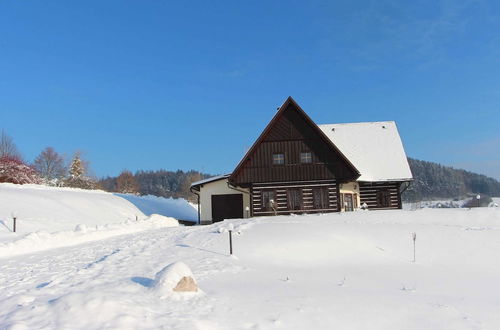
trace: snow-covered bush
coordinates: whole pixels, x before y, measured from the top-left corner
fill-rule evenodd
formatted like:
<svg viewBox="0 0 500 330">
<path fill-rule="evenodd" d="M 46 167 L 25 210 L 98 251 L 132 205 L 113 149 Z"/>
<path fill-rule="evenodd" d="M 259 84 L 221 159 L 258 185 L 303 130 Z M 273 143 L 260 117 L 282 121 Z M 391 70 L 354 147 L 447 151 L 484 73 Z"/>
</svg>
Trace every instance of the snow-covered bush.
<svg viewBox="0 0 500 330">
<path fill-rule="evenodd" d="M 63 183 L 63 186 L 75 188 L 88 189 L 98 189 L 98 184 L 92 179 L 88 177 L 83 176 L 81 177 L 70 177 L 65 179 Z"/>
<path fill-rule="evenodd" d="M 17 184 L 41 184 L 41 179 L 33 168 L 25 164 L 22 160 L 17 157 L 8 156 L 0 157 L 0 182 L 12 183 Z"/>
</svg>

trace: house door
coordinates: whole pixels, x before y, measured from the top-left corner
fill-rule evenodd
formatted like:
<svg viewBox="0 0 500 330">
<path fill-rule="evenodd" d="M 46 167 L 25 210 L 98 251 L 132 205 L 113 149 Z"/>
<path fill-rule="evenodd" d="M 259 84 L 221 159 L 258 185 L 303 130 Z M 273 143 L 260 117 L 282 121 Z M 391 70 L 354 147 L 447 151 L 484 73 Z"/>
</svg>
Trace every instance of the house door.
<svg viewBox="0 0 500 330">
<path fill-rule="evenodd" d="M 243 218 L 243 194 L 225 194 L 223 195 L 212 195 L 212 221 L 215 222 L 221 221 L 225 219 Z"/>
<path fill-rule="evenodd" d="M 354 209 L 353 199 L 353 195 L 351 194 L 343 194 L 344 196 L 343 201 L 344 199 L 344 210 L 347 211 L 353 211 Z"/>
</svg>

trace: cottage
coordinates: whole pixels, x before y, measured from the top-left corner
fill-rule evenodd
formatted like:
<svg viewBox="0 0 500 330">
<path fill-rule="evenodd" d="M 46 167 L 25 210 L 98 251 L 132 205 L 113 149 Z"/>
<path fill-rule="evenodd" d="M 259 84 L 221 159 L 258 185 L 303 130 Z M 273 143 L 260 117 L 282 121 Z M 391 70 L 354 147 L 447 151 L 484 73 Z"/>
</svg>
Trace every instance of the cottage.
<svg viewBox="0 0 500 330">
<path fill-rule="evenodd" d="M 243 218 L 255 216 L 282 215 L 294 213 L 316 213 L 350 211 L 366 206 L 369 210 L 398 209 L 402 207 L 401 194 L 408 186 L 412 176 L 401 140 L 394 121 L 319 125 L 315 124 L 294 100 L 290 96 L 281 107 L 250 149 L 231 173 L 196 182 L 191 185 L 191 191 L 199 196 L 199 218 L 201 223 L 209 223 L 231 218 Z"/>
</svg>

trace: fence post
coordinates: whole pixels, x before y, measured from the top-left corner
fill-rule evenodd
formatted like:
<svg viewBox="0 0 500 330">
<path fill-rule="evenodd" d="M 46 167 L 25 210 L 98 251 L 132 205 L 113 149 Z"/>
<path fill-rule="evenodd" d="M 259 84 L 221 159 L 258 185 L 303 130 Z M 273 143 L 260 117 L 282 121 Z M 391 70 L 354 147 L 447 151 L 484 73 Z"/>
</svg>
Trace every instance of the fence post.
<svg viewBox="0 0 500 330">
<path fill-rule="evenodd" d="M 413 262 L 416 262 L 416 232 L 414 232 L 412 233 L 413 245 L 414 245 Z"/>
</svg>

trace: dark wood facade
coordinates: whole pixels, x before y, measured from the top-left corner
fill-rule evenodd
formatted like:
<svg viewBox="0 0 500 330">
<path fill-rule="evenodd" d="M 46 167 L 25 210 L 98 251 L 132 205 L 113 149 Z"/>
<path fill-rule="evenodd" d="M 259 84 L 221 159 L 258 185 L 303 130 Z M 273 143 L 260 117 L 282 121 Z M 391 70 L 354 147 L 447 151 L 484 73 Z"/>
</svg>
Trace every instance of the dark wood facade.
<svg viewBox="0 0 500 330">
<path fill-rule="evenodd" d="M 334 212 L 339 211 L 338 187 L 335 181 L 317 181 L 315 182 L 273 183 L 253 185 L 251 189 L 251 197 L 252 215 L 259 216 L 279 214 L 304 213 L 315 213 Z M 275 200 L 275 205 L 270 205 L 270 199 Z"/>
<path fill-rule="evenodd" d="M 400 188 L 402 183 L 400 182 L 361 182 L 359 187 L 360 189 L 360 200 L 361 204 L 366 204 L 369 210 L 380 209 L 401 209 L 402 205 Z"/>
<path fill-rule="evenodd" d="M 358 171 L 332 143 L 317 126 L 290 97 L 281 108 L 252 147 L 239 164 L 228 180 L 235 186 L 248 187 L 256 183 L 287 182 L 325 180 L 335 180 L 339 182 L 353 181 L 359 177 Z M 311 153 L 311 162 L 303 163 L 300 158 L 301 153 Z M 277 164 L 273 163 L 273 158 L 275 154 L 284 155 L 283 163 Z"/>
</svg>

